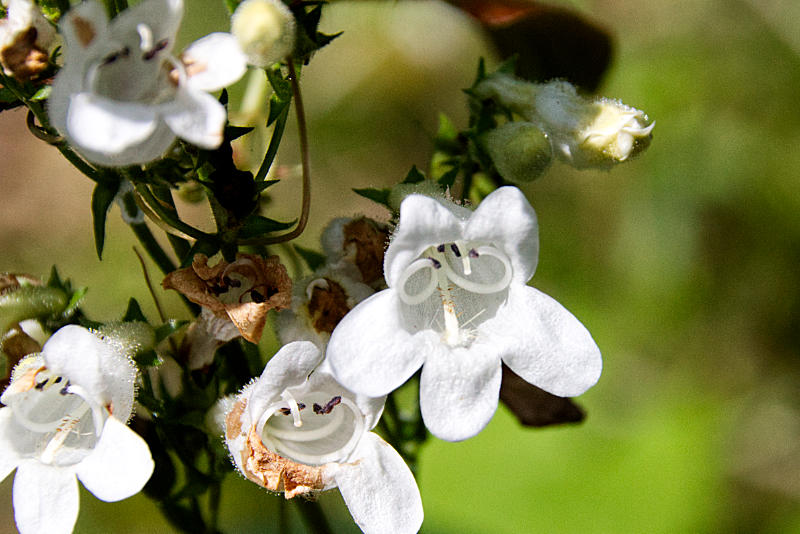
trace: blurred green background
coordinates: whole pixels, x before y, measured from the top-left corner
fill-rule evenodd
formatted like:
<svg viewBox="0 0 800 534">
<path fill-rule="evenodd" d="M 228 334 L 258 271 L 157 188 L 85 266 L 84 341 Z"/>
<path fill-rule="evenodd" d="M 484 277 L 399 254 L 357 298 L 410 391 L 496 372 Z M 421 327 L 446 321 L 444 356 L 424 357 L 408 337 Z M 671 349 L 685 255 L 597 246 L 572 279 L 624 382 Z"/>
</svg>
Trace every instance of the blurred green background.
<svg viewBox="0 0 800 534">
<path fill-rule="evenodd" d="M 487 429 L 469 441 L 453 444 L 431 439 L 422 452 L 418 479 L 426 514 L 422 533 L 800 533 L 800 112 L 800 3 L 793 0 L 578 0 L 557 3 L 574 9 L 613 34 L 616 54 L 599 92 L 646 111 L 657 122 L 651 147 L 639 158 L 609 172 L 575 171 L 559 163 L 525 190 L 538 213 L 541 227 L 541 262 L 532 283 L 561 302 L 586 324 L 603 352 L 605 368 L 599 384 L 578 400 L 589 414 L 583 425 L 541 430 L 523 429 L 502 405 Z M 303 88 L 309 114 L 314 190 L 311 225 L 301 243 L 315 248 L 321 229 L 331 217 L 364 212 L 387 216 L 349 192 L 349 187 L 386 186 L 400 180 L 412 164 L 427 168 L 439 111 L 447 113 L 459 127 L 466 127 L 464 88 L 470 86 L 479 56 L 497 62 L 483 31 L 469 17 L 440 2 L 337 2 L 326 9 L 323 29 L 346 33 L 318 55 L 304 73 Z M 156 316 L 131 248 L 134 241 L 113 207 L 103 262 L 95 258 L 89 211 L 91 184 L 69 168 L 56 152 L 27 133 L 22 112 L 0 115 L 0 269 L 45 275 L 53 263 L 77 284 L 90 286 L 84 309 L 100 321 L 122 315 L 128 296 L 135 295 L 152 318 Z M 221 529 L 229 533 L 273 532 L 279 515 L 284 512 L 295 532 L 304 532 L 296 508 L 232 475 L 223 490 Z M 170 532 L 154 504 L 140 495 L 117 504 L 101 503 L 83 489 L 77 532 Z M 187 1 L 186 41 L 213 29 L 226 29 L 222 1 Z M 274 215 L 293 218 L 299 204 L 299 178 L 290 178 L 274 188 Z M 320 499 L 341 532 L 357 532 L 335 490 Z M 13 532 L 10 476 L 0 486 L 0 532 Z M 288 132 L 280 163 L 298 163 L 294 131 Z"/>
</svg>

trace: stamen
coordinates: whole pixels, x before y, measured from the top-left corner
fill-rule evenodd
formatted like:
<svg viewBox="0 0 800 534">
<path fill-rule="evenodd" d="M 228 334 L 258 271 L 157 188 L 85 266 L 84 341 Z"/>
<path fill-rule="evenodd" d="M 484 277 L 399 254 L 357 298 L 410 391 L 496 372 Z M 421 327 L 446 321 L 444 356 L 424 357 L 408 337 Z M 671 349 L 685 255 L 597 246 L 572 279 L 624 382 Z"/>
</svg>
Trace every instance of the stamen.
<svg viewBox="0 0 800 534">
<path fill-rule="evenodd" d="M 434 269 L 440 269 L 441 267 L 441 262 L 434 258 L 427 258 L 431 260 Z"/>
<path fill-rule="evenodd" d="M 319 278 L 310 282 L 306 288 L 306 297 L 309 302 L 312 298 L 314 289 L 318 288 L 324 291 L 328 291 L 330 288 L 328 281 L 324 278 Z"/>
<path fill-rule="evenodd" d="M 167 47 L 169 41 L 166 39 L 164 39 L 155 44 L 153 48 L 146 52 L 142 56 L 143 60 L 148 61 L 152 60 L 159 52 Z"/>
<path fill-rule="evenodd" d="M 281 395 L 282 399 L 289 404 L 295 427 L 301 427 L 303 423 L 300 417 L 300 409 L 297 402 L 294 398 L 288 391 L 284 391 Z"/>
<path fill-rule="evenodd" d="M 136 26 L 137 33 L 138 33 L 140 37 L 140 49 L 144 52 L 151 50 L 153 47 L 153 34 L 151 28 L 145 24 L 141 23 Z"/>
<path fill-rule="evenodd" d="M 405 304 L 413 306 L 421 303 L 428 299 L 435 290 L 439 282 L 429 258 L 420 258 L 409 265 L 402 274 L 398 283 L 398 295 Z M 421 291 L 414 295 L 409 294 L 405 289 L 405 285 L 412 276 L 422 269 L 431 269 L 431 274 L 430 279 L 426 287 Z"/>
<path fill-rule="evenodd" d="M 440 253 L 444 253 L 445 249 L 445 245 L 443 244 L 441 244 L 437 246 L 436 250 Z"/>
<path fill-rule="evenodd" d="M 316 403 L 312 407 L 315 414 L 323 415 L 328 414 L 333 410 L 333 408 L 341 402 L 341 396 L 335 396 L 323 407 Z"/>
<path fill-rule="evenodd" d="M 291 412 L 290 408 L 288 408 L 284 407 L 276 410 L 282 414 L 287 416 L 291 414 Z M 301 410 L 305 408 L 307 406 L 303 403 L 297 403 L 299 410 Z"/>
<path fill-rule="evenodd" d="M 318 440 L 329 436 L 339 429 L 346 415 L 341 410 L 337 410 L 331 417 L 325 419 L 326 423 L 320 427 L 310 430 L 296 430 L 272 427 L 265 429 L 271 438 L 275 438 L 279 440 L 285 440 L 297 442 L 306 442 Z"/>
<path fill-rule="evenodd" d="M 104 424 L 102 409 L 91 397 L 85 389 L 77 385 L 70 385 L 68 380 L 68 393 L 78 396 L 83 400 L 86 406 L 91 408 L 92 412 L 93 422 L 96 436 L 99 437 L 102 432 Z"/>
<path fill-rule="evenodd" d="M 479 253 L 473 248 L 474 249 L 470 249 L 468 254 L 470 258 L 477 258 L 479 257 Z"/>
<path fill-rule="evenodd" d="M 465 278 L 456 273 L 449 265 L 446 260 L 443 264 L 443 269 L 449 279 L 457 285 L 469 292 L 481 294 L 489 294 L 501 291 L 509 285 L 513 274 L 510 262 L 506 256 L 502 252 L 495 248 L 490 246 L 483 246 L 478 248 L 478 250 L 470 249 L 470 257 L 475 250 L 475 257 L 479 257 L 479 255 L 486 255 L 494 257 L 502 263 L 504 270 L 502 277 L 496 282 L 492 283 L 482 283 L 473 281 Z M 465 269 L 465 275 L 467 274 Z"/>
<path fill-rule="evenodd" d="M 461 253 L 456 243 L 453 243 L 449 246 L 456 257 L 461 257 Z"/>
</svg>

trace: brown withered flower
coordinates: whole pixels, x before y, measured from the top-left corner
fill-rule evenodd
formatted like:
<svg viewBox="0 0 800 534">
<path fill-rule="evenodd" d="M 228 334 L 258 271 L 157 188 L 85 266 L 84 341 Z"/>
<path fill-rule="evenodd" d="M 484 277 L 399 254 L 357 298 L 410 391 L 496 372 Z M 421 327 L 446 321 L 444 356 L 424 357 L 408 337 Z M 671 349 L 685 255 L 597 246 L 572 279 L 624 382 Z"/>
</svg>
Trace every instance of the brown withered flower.
<svg viewBox="0 0 800 534">
<path fill-rule="evenodd" d="M 8 17 L 0 21 L 0 62 L 6 75 L 12 76 L 21 81 L 31 80 L 47 68 L 49 61 L 49 52 L 54 47 L 56 40 L 56 32 L 39 10 L 37 6 L 28 0 L 10 0 L 8 4 Z"/>
<path fill-rule="evenodd" d="M 247 254 L 238 254 L 235 262 L 229 263 L 221 259 L 215 266 L 208 266 L 208 257 L 199 253 L 195 257 L 191 267 L 177 270 L 167 275 L 162 283 L 164 289 L 175 289 L 191 301 L 208 309 L 218 317 L 228 317 L 246 340 L 256 343 L 260 340 L 269 309 L 281 310 L 288 308 L 291 302 L 292 283 L 285 268 L 277 256 L 263 257 Z"/>
<path fill-rule="evenodd" d="M 333 220 L 325 230 L 322 237 L 322 245 L 331 265 L 344 263 L 352 265 L 357 274 L 356 278 L 374 288 L 385 287 L 383 276 L 383 266 L 384 254 L 389 238 L 389 231 L 388 226 L 377 221 L 364 217 L 353 219 L 342 218 Z"/>
</svg>

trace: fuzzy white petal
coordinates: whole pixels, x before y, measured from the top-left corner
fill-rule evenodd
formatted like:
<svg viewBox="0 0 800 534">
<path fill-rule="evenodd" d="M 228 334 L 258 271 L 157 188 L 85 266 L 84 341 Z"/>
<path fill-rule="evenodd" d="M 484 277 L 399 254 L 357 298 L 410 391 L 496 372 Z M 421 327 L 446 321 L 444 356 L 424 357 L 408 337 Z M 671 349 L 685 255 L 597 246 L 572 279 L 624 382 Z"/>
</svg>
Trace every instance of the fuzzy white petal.
<svg viewBox="0 0 800 534">
<path fill-rule="evenodd" d="M 208 35 L 194 42 L 182 53 L 181 58 L 186 65 L 189 72 L 187 83 L 192 89 L 211 92 L 219 90 L 239 80 L 245 73 L 247 64 L 246 59 L 237 41 L 230 33 L 217 32 Z M 196 73 L 190 74 L 196 69 Z"/>
<path fill-rule="evenodd" d="M 509 256 L 513 269 L 513 282 L 526 283 L 534 274 L 538 260 L 539 243 L 537 217 L 532 207 L 520 190 L 515 187 L 501 187 L 493 192 L 484 199 L 467 222 L 463 240 L 490 243 L 499 247 Z"/>
<path fill-rule="evenodd" d="M 163 107 L 164 119 L 172 131 L 179 137 L 204 149 L 216 149 L 221 144 L 223 137 L 223 130 L 226 120 L 225 108 L 211 95 L 189 89 L 179 89 L 173 101 Z"/>
<path fill-rule="evenodd" d="M 420 408 L 426 427 L 438 438 L 449 441 L 460 441 L 478 434 L 489 422 L 497 408 L 501 378 L 501 362 L 495 347 L 475 343 L 468 349 L 461 347 L 451 348 L 441 345 L 437 347 L 435 353 L 429 354 L 422 371 L 420 386 Z"/>
<path fill-rule="evenodd" d="M 86 329 L 76 325 L 67 325 L 54 333 L 43 347 L 43 357 L 45 365 L 55 374 L 66 376 L 71 382 L 84 388 L 93 395 L 97 395 L 104 390 L 104 379 L 102 365 L 102 359 L 112 357 L 112 348 Z"/>
<path fill-rule="evenodd" d="M 482 326 L 501 352 L 502 360 L 519 376 L 538 387 L 558 396 L 573 396 L 580 395 L 596 383 L 602 371 L 602 358 L 598 347 L 585 327 L 564 307 L 546 294 L 527 286 L 514 286 L 509 289 L 508 303 L 493 319 Z"/>
<path fill-rule="evenodd" d="M 420 494 L 413 475 L 399 454 L 389 445 L 374 433 L 367 433 L 361 441 L 356 456 L 360 456 L 355 463 L 341 465 L 335 472 L 335 480 L 353 518 L 365 534 L 412 534 L 418 532 L 423 520 L 423 512 Z"/>
<path fill-rule="evenodd" d="M 279 399 L 281 394 L 286 388 L 302 384 L 322 360 L 323 356 L 319 349 L 314 343 L 306 341 L 297 341 L 283 346 L 269 361 L 249 394 L 248 411 L 252 414 L 261 412 L 265 406 Z M 255 416 L 256 421 L 259 416 Z"/>
<path fill-rule="evenodd" d="M 421 195 L 410 195 L 402 202 L 400 210 L 400 222 L 385 256 L 384 269 L 387 283 L 389 287 L 396 287 L 403 271 L 429 246 L 455 241 L 462 238 L 462 221 L 454 214 L 452 210 L 433 198 Z"/>
<path fill-rule="evenodd" d="M 10 424 L 13 417 L 10 407 L 0 408 L 0 480 L 5 479 L 10 473 L 20 463 L 20 459 L 14 448 L 13 442 L 14 436 L 11 432 Z"/>
<path fill-rule="evenodd" d="M 152 34 L 152 40 L 155 44 L 163 39 L 167 39 L 165 53 L 169 53 L 174 45 L 174 40 L 179 28 L 183 12 L 183 0 L 145 0 L 124 10 L 111 21 L 111 32 L 120 38 L 128 41 L 139 42 L 139 28 L 143 25 L 147 26 Z"/>
<path fill-rule="evenodd" d="M 154 133 L 158 125 L 156 108 L 147 105 L 114 101 L 85 92 L 75 94 L 71 96 L 66 119 L 66 129 L 73 141 L 82 148 L 112 156 L 120 154 L 142 142 Z M 161 152 L 165 151 L 170 146 L 166 143 Z"/>
<path fill-rule="evenodd" d="M 413 335 L 404 328 L 399 311 L 399 298 L 394 290 L 384 290 L 363 301 L 348 313 L 334 330 L 327 348 L 327 356 L 336 378 L 342 385 L 358 393 L 375 397 L 383 396 L 403 384 L 423 363 L 429 336 L 439 337 L 431 332 L 424 332 Z"/>
<path fill-rule="evenodd" d="M 68 534 L 72 532 L 79 512 L 79 494 L 74 470 L 69 468 L 61 468 L 43 464 L 37 461 L 25 461 L 18 466 L 13 487 L 13 505 L 16 524 L 21 534 Z"/>
<path fill-rule="evenodd" d="M 154 466 L 150 451 L 145 441 L 124 423 L 112 417 L 107 419 L 100 439 L 92 453 L 77 465 L 77 475 L 86 488 L 103 501 L 112 502 L 127 498 L 139 492 L 151 476 Z"/>
</svg>

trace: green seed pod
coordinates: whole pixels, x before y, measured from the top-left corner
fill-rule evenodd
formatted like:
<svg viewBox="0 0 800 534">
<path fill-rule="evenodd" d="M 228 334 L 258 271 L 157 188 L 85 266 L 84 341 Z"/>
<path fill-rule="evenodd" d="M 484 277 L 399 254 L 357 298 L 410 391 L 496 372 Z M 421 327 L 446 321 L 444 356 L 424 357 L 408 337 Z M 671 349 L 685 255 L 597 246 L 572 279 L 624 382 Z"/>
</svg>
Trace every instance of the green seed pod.
<svg viewBox="0 0 800 534">
<path fill-rule="evenodd" d="M 10 326 L 26 319 L 43 318 L 63 312 L 68 305 L 69 297 L 64 291 L 56 288 L 41 286 L 22 285 L 17 288 L 0 294 L 0 335 L 6 332 Z"/>
</svg>

